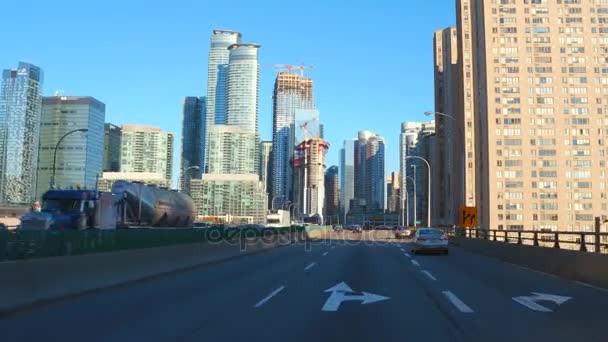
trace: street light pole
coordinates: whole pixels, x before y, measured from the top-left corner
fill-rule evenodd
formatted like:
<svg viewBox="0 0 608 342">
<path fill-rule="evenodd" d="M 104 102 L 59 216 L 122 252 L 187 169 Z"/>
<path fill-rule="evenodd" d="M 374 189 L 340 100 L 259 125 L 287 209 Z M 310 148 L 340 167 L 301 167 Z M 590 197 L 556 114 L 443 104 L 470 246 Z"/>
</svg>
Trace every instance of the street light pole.
<svg viewBox="0 0 608 342">
<path fill-rule="evenodd" d="M 57 151 L 59 146 L 64 139 L 69 135 L 78 132 L 84 132 L 82 133 L 88 132 L 88 129 L 84 128 L 80 129 L 77 129 L 70 131 L 66 133 L 60 138 L 55 147 L 54 152 L 53 164 L 52 175 L 51 179 L 50 186 L 51 189 L 55 188 L 56 184 L 55 182 L 56 172 L 56 165 Z"/>
<path fill-rule="evenodd" d="M 416 165 L 412 165 L 413 170 L 414 188 L 414 226 L 416 229 L 417 225 L 417 199 L 416 182 L 417 178 L 416 177 Z"/>
<path fill-rule="evenodd" d="M 418 159 L 422 160 L 426 165 L 428 174 L 427 191 L 428 195 L 427 196 L 428 200 L 427 207 L 427 226 L 430 226 L 431 220 L 431 170 L 430 163 L 425 159 L 421 157 L 417 156 L 408 156 L 404 157 L 407 159 L 411 158 Z"/>
<path fill-rule="evenodd" d="M 284 195 L 277 195 L 279 196 L 275 196 L 272 198 L 271 205 L 271 209 L 274 210 L 274 202 L 277 198 L 281 198 L 286 196 Z"/>
</svg>

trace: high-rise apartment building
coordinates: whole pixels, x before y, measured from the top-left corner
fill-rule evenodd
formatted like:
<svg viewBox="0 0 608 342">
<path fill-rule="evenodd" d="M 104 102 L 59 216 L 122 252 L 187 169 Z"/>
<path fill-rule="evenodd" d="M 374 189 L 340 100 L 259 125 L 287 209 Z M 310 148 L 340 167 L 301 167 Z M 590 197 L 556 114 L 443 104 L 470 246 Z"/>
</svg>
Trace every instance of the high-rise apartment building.
<svg viewBox="0 0 608 342">
<path fill-rule="evenodd" d="M 93 97 L 65 96 L 42 97 L 42 115 L 40 133 L 40 140 L 36 198 L 40 199 L 45 192 L 53 186 L 58 188 L 79 187 L 94 189 L 102 172 L 104 145 L 105 104 Z M 65 135 L 76 129 L 87 129 L 87 132 L 76 132 Z M 57 148 L 56 160 L 54 164 L 55 148 Z"/>
<path fill-rule="evenodd" d="M 385 146 L 384 139 L 377 134 L 367 131 L 360 131 L 358 134 L 358 139 L 355 143 L 354 154 L 354 197 L 357 205 L 365 208 L 366 212 L 383 211 L 385 207 L 385 201 L 384 196 L 385 192 Z"/>
<path fill-rule="evenodd" d="M 418 183 L 418 179 L 414 180 L 412 165 L 417 165 L 420 171 L 427 175 L 426 164 L 415 158 L 408 158 L 411 156 L 416 156 L 420 153 L 416 149 L 420 138 L 435 133 L 435 120 L 427 122 L 405 122 L 401 124 L 400 145 L 400 149 L 399 153 L 400 159 L 400 169 L 401 185 L 404 190 L 403 192 L 406 197 L 406 207 L 410 217 L 408 222 L 414 222 L 414 182 Z M 417 192 L 421 191 L 428 192 L 426 190 L 416 188 Z M 422 216 L 425 220 L 427 216 Z M 433 161 L 428 160 L 430 164 Z M 418 200 L 416 195 L 416 201 Z"/>
<path fill-rule="evenodd" d="M 221 174 L 258 174 L 259 162 L 258 148 L 259 142 L 255 133 L 237 126 L 229 125 L 214 125 L 209 128 L 208 163 L 208 173 Z"/>
<path fill-rule="evenodd" d="M 227 30 L 213 30 L 211 38 L 208 61 L 207 97 L 205 127 L 207 128 L 214 124 L 221 124 L 225 123 L 225 115 L 227 108 L 227 87 L 228 67 L 230 52 L 227 47 L 240 42 L 241 36 L 239 32 Z M 202 146 L 206 146 L 207 140 L 206 135 Z"/>
<path fill-rule="evenodd" d="M 325 159 L 326 153 L 329 147 L 328 143 L 319 138 L 313 138 L 301 142 L 296 148 L 296 154 L 294 157 L 294 168 L 293 203 L 297 203 L 297 210 L 302 218 L 310 218 L 317 217 L 322 224 L 323 220 L 323 209 L 325 201 L 325 187 L 324 179 Z"/>
<path fill-rule="evenodd" d="M 174 137 L 172 133 L 162 131 L 160 128 L 142 125 L 128 124 L 122 125 L 121 146 L 121 161 L 120 172 L 137 172 L 156 173 L 162 176 L 170 182 L 172 178 L 173 152 Z"/>
<path fill-rule="evenodd" d="M 272 178 L 272 163 L 273 145 L 272 141 L 263 141 L 260 143 L 259 154 L 258 173 L 260 180 L 263 184 L 264 191 L 268 194 L 269 197 L 268 202 L 269 204 L 271 200 Z"/>
<path fill-rule="evenodd" d="M 432 173 L 433 182 L 432 194 L 442 194 L 438 196 L 432 196 L 433 222 L 437 224 L 449 225 L 459 222 L 460 207 L 465 206 L 465 190 L 466 186 L 465 169 L 465 145 L 462 134 L 464 128 L 459 113 L 463 108 L 463 100 L 460 93 L 456 89 L 460 86 L 458 67 L 458 33 L 456 27 L 450 27 L 434 32 L 434 61 L 435 105 L 436 141 Z"/>
<path fill-rule="evenodd" d="M 340 206 L 341 222 L 346 223 L 346 218 L 351 206 L 351 201 L 354 200 L 355 174 L 355 166 L 354 162 L 355 158 L 355 148 L 356 140 L 344 140 L 343 147 L 340 151 L 340 165 L 339 169 L 340 173 Z"/>
<path fill-rule="evenodd" d="M 458 31 L 471 38 L 470 49 L 458 53 L 472 58 L 473 68 L 462 70 L 466 74 L 470 72 L 473 78 L 471 95 L 475 94 L 474 118 L 475 135 L 478 219 L 482 228 L 582 231 L 593 231 L 594 217 L 605 215 L 608 205 L 606 186 L 606 142 L 608 135 L 608 16 L 605 1 L 521 1 L 459 0 L 457 8 L 469 8 L 470 14 L 459 10 Z M 465 106 L 465 119 L 469 111 Z"/>
<path fill-rule="evenodd" d="M 109 123 L 104 123 L 104 139 L 103 162 L 103 172 L 119 172 L 120 170 L 121 139 L 122 132 L 120 127 L 116 125 Z"/>
<path fill-rule="evenodd" d="M 0 92 L 0 203 L 11 204 L 27 204 L 34 198 L 35 192 L 39 143 L 43 73 L 39 67 L 20 61 L 17 69 L 4 69 L 2 75 L 2 82 Z"/>
<path fill-rule="evenodd" d="M 204 171 L 204 148 L 206 133 L 206 97 L 185 97 L 183 104 L 182 135 L 182 141 L 180 171 L 180 189 L 182 192 L 189 193 L 190 178 L 200 178 Z"/>
<path fill-rule="evenodd" d="M 258 132 L 259 81 L 260 68 L 258 61 L 258 51 L 261 46 L 257 44 L 243 43 L 229 45 L 228 49 L 230 53 L 227 73 L 227 102 L 225 118 L 225 123 L 229 125 L 235 125 L 254 133 Z"/>
<path fill-rule="evenodd" d="M 339 167 L 335 165 L 328 168 L 325 172 L 325 185 L 324 183 L 325 191 L 325 195 L 324 216 L 326 224 L 335 224 L 341 222 L 339 214 L 339 207 L 340 203 L 339 194 Z"/>
<path fill-rule="evenodd" d="M 230 222 L 250 222 L 261 223 L 265 222 L 265 212 L 267 208 L 267 195 L 258 174 L 259 164 L 258 108 L 259 96 L 259 73 L 258 52 L 260 45 L 256 44 L 240 43 L 240 34 L 215 30 L 212 40 L 221 38 L 222 47 L 230 38 L 238 41 L 224 47 L 228 50 L 227 60 L 222 58 L 223 64 L 218 66 L 221 71 L 217 74 L 210 74 L 210 78 L 215 76 L 215 93 L 214 103 L 208 98 L 207 116 L 211 115 L 211 107 L 214 107 L 215 117 L 212 124 L 207 119 L 206 166 L 206 172 L 200 180 L 191 179 L 191 194 L 202 217 Z M 221 88 L 225 89 L 223 100 L 225 104 L 224 117 L 220 121 L 218 116 L 220 92 Z"/>
<path fill-rule="evenodd" d="M 400 195 L 401 197 L 400 186 L 400 176 L 399 172 L 392 172 L 387 178 L 387 213 L 396 213 L 400 211 L 401 207 L 401 200 Z"/>
<path fill-rule="evenodd" d="M 273 97 L 273 139 L 272 180 L 272 196 L 277 199 L 277 205 L 281 207 L 289 200 L 292 182 L 292 169 L 290 163 L 293 157 L 295 143 L 293 128 L 295 121 L 296 110 L 301 109 L 314 109 L 313 88 L 313 81 L 288 72 L 279 72 L 275 81 L 275 85 Z"/>
</svg>

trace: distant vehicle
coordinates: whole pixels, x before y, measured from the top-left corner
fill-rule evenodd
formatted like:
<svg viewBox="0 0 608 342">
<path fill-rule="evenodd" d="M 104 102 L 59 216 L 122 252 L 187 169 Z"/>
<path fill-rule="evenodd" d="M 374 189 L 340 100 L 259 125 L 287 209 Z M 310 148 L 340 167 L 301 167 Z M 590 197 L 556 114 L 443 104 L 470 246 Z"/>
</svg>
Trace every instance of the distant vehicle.
<svg viewBox="0 0 608 342">
<path fill-rule="evenodd" d="M 266 227 L 272 228 L 289 227 L 291 219 L 290 218 L 290 212 L 286 210 L 271 210 L 267 215 L 267 222 Z"/>
<path fill-rule="evenodd" d="M 389 226 L 383 225 L 379 225 L 374 228 L 377 230 L 391 230 L 391 227 Z"/>
<path fill-rule="evenodd" d="M 94 190 L 65 190 L 55 189 L 47 191 L 43 196 L 41 212 L 34 211 L 24 214 L 21 218 L 20 229 L 27 230 L 84 229 L 115 229 L 119 227 L 153 227 L 190 228 L 197 214 L 194 203 L 189 196 L 175 191 L 148 186 L 138 182 L 116 181 L 111 192 L 102 192 Z"/>
<path fill-rule="evenodd" d="M 335 225 L 333 228 L 334 231 L 341 231 L 343 230 L 343 226 L 341 225 Z"/>
<path fill-rule="evenodd" d="M 353 225 L 351 229 L 352 232 L 355 233 L 361 233 L 362 231 L 362 227 L 359 225 Z"/>
<path fill-rule="evenodd" d="M 401 227 L 397 227 L 394 231 L 395 238 L 398 239 L 406 238 L 410 237 L 410 232 L 406 227 L 400 226 Z"/>
<path fill-rule="evenodd" d="M 412 252 L 415 254 L 425 251 L 431 251 L 440 252 L 447 255 L 450 252 L 448 247 L 449 243 L 447 235 L 442 231 L 438 229 L 434 228 L 419 228 L 414 235 L 413 248 Z"/>
</svg>

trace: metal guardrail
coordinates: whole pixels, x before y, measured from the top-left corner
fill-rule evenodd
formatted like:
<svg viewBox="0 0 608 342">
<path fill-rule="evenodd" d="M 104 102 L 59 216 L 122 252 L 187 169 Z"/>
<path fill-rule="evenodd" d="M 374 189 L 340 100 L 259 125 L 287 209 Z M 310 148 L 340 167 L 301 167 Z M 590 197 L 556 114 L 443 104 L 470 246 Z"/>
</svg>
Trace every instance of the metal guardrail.
<svg viewBox="0 0 608 342">
<path fill-rule="evenodd" d="M 0 229 L 0 261 L 17 260 L 58 256 L 78 255 L 174 245 L 194 243 L 203 243 L 236 242 L 243 238 L 271 238 L 277 235 L 304 231 L 299 227 L 293 227 L 254 229 L 225 228 L 224 226 L 220 225 L 201 229 L 147 229 L 143 228 L 131 229 L 103 230 L 92 229 L 86 230 L 51 230 L 33 231 Z"/>
<path fill-rule="evenodd" d="M 586 252 L 608 253 L 608 233 L 596 232 L 559 232 L 549 231 L 515 230 L 484 229 L 470 228 L 460 228 L 445 228 L 446 234 L 453 236 L 457 236 L 478 239 L 523 245 L 529 245 L 539 247 L 574 250 Z"/>
</svg>

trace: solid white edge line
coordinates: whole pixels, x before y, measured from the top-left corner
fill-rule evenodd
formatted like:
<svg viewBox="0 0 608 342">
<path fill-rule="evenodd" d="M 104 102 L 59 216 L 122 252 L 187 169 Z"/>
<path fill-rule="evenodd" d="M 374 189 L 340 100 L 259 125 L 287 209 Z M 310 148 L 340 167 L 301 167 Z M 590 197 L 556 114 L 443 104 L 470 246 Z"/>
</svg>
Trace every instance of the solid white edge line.
<svg viewBox="0 0 608 342">
<path fill-rule="evenodd" d="M 420 264 L 415 260 L 411 260 L 411 263 L 415 265 L 416 266 L 420 267 Z"/>
<path fill-rule="evenodd" d="M 328 252 L 324 252 L 322 255 L 323 257 L 328 255 Z"/>
<path fill-rule="evenodd" d="M 421 272 L 427 276 L 429 278 L 434 281 L 438 281 L 437 280 L 430 272 L 426 270 L 422 270 Z"/>
<path fill-rule="evenodd" d="M 316 265 L 316 263 L 314 262 L 312 263 L 307 266 L 306 266 L 304 270 L 308 270 Z"/>
<path fill-rule="evenodd" d="M 286 287 L 284 286 L 282 286 L 272 292 L 266 297 L 253 306 L 255 307 L 253 308 L 258 308 L 263 305 L 268 301 L 274 296 L 278 294 L 280 292 Z"/>
<path fill-rule="evenodd" d="M 447 299 L 460 311 L 464 313 L 473 313 L 474 311 L 455 295 L 450 291 L 442 291 L 442 292 Z"/>
<path fill-rule="evenodd" d="M 600 287 L 590 284 L 580 281 L 574 281 L 577 283 L 584 286 L 595 289 L 600 291 L 607 292 L 608 292 L 608 289 Z"/>
</svg>

